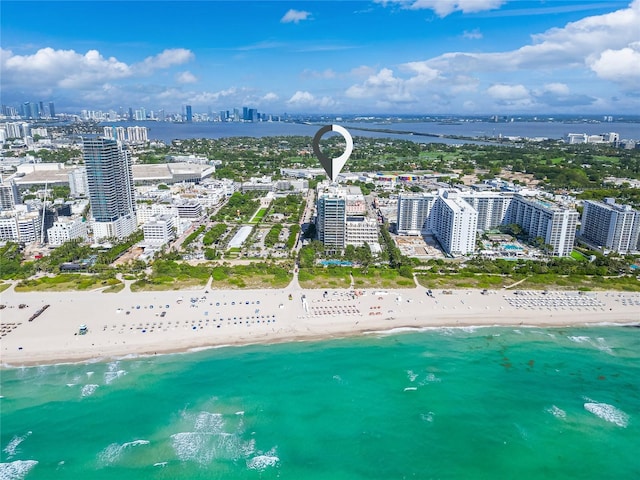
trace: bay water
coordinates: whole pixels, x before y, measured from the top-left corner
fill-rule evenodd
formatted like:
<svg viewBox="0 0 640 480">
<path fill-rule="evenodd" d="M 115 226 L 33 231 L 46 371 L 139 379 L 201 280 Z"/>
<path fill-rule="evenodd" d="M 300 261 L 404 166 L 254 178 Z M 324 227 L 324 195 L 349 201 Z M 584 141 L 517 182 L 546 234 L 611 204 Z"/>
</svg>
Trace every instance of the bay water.
<svg viewBox="0 0 640 480">
<path fill-rule="evenodd" d="M 351 135 L 375 138 L 388 138 L 413 141 L 420 143 L 439 143 L 459 145 L 468 143 L 481 144 L 489 144 L 482 141 L 463 140 L 451 138 L 443 138 L 392 132 L 412 132 L 439 135 L 455 135 L 469 137 L 482 137 L 497 138 L 501 136 L 516 136 L 533 138 L 540 137 L 555 139 L 564 138 L 568 133 L 604 134 L 611 132 L 618 132 L 621 139 L 628 139 L 640 141 L 640 123 L 625 123 L 621 122 L 568 124 L 560 122 L 515 122 L 503 123 L 481 122 L 467 122 L 456 124 L 440 124 L 436 122 L 383 123 L 353 122 L 343 122 L 342 125 L 351 130 Z M 178 123 L 145 121 L 146 122 L 105 122 L 104 125 L 128 127 L 134 125 L 149 127 L 148 135 L 150 139 L 159 140 L 169 143 L 174 139 L 183 139 L 204 138 L 215 139 L 231 137 L 306 136 L 313 137 L 318 130 L 318 125 L 284 122 L 259 122 L 253 123 L 217 122 Z M 390 131 L 359 130 L 361 129 L 382 129 Z"/>
<path fill-rule="evenodd" d="M 392 332 L 323 341 L 218 348 L 188 353 L 74 364 L 2 369 L 0 373 L 0 479 L 338 479 L 543 479 L 623 479 L 640 478 L 640 329 L 610 326 L 586 328 L 474 328 Z"/>
</svg>

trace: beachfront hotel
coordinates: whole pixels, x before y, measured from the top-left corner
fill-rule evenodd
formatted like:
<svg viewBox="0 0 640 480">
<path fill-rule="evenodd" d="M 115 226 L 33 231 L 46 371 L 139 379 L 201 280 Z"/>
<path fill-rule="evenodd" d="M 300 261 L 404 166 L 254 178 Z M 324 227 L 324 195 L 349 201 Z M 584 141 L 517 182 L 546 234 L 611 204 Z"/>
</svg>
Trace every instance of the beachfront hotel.
<svg viewBox="0 0 640 480">
<path fill-rule="evenodd" d="M 561 206 L 535 196 L 522 193 L 461 191 L 454 189 L 442 189 L 437 192 L 413 194 L 401 194 L 398 199 L 397 214 L 397 234 L 402 235 L 419 235 L 434 234 L 447 254 L 453 255 L 465 255 L 473 252 L 475 248 L 476 231 L 481 232 L 509 224 L 518 224 L 527 234 L 530 240 L 541 237 L 554 256 L 568 256 L 572 251 L 575 239 L 578 214 L 575 210 Z M 464 239 L 460 236 L 461 232 L 468 236 Z"/>
<path fill-rule="evenodd" d="M 87 179 L 91 209 L 94 239 L 116 238 L 122 239 L 134 232 L 137 226 L 136 221 L 134 187 L 130 152 L 122 147 L 121 143 L 113 139 L 101 138 L 86 138 L 83 142 L 83 155 L 87 173 Z"/>
<path fill-rule="evenodd" d="M 581 222 L 580 239 L 592 246 L 599 249 L 612 251 L 624 254 L 640 250 L 640 211 L 634 210 L 631 206 L 616 204 L 614 198 L 606 198 L 604 202 L 588 200 L 584 202 L 584 208 Z"/>
</svg>

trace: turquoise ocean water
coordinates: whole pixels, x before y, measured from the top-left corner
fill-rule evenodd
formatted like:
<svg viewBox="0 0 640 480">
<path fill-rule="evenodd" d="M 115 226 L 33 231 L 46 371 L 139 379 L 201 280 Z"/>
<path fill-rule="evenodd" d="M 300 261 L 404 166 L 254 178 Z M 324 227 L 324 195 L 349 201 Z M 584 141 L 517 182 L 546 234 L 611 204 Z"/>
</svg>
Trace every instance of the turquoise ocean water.
<svg viewBox="0 0 640 480">
<path fill-rule="evenodd" d="M 0 479 L 401 479 L 408 478 L 427 479 L 531 479 L 546 478 L 623 479 L 640 478 L 640 328 L 596 327 L 585 329 L 494 328 L 430 330 L 317 342 L 222 348 L 193 353 L 129 359 L 114 362 L 7 369 L 1 371 Z"/>
</svg>

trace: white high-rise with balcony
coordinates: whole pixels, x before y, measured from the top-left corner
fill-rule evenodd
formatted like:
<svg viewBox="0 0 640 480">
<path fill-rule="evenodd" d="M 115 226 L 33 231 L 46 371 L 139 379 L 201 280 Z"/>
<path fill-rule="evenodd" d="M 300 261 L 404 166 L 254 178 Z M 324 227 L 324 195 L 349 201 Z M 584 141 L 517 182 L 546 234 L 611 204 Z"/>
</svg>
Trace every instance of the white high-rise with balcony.
<svg viewBox="0 0 640 480">
<path fill-rule="evenodd" d="M 608 198 L 603 202 L 588 200 L 584 202 L 584 208 L 581 222 L 580 237 L 587 242 L 598 248 L 609 250 L 624 254 L 640 250 L 640 211 L 634 210 L 630 205 L 619 205 L 615 203 L 615 199 Z"/>
<path fill-rule="evenodd" d="M 102 138 L 84 139 L 83 145 L 92 217 L 92 226 L 95 239 L 113 238 L 122 239 L 134 232 L 136 228 L 135 204 L 133 178 L 130 154 L 117 140 Z"/>
</svg>

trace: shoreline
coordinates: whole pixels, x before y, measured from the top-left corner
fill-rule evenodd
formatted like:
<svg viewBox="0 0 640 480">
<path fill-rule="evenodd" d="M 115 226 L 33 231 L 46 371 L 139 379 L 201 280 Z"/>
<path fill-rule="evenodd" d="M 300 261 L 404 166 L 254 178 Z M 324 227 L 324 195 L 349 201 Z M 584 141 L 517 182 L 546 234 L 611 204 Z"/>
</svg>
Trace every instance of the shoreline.
<svg viewBox="0 0 640 480">
<path fill-rule="evenodd" d="M 525 328 L 611 326 L 637 326 L 640 318 L 640 293 L 611 291 L 581 293 L 562 291 L 551 292 L 498 290 L 485 293 L 479 290 L 436 290 L 431 297 L 425 288 L 353 291 L 349 289 L 306 290 L 293 285 L 279 290 L 189 290 L 133 293 L 125 290 L 107 295 L 101 291 L 81 292 L 16 292 L 11 288 L 0 293 L 0 303 L 6 306 L 0 313 L 0 369 L 68 363 L 104 362 L 119 359 L 192 352 L 207 349 L 261 344 L 265 345 L 304 341 L 318 341 L 369 335 L 393 334 L 403 331 L 451 328 L 518 327 Z M 81 336 L 79 326 L 86 325 L 88 332 Z"/>
</svg>

